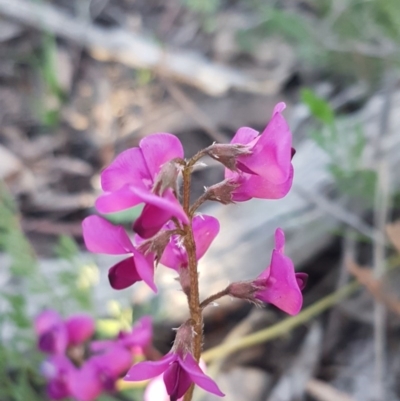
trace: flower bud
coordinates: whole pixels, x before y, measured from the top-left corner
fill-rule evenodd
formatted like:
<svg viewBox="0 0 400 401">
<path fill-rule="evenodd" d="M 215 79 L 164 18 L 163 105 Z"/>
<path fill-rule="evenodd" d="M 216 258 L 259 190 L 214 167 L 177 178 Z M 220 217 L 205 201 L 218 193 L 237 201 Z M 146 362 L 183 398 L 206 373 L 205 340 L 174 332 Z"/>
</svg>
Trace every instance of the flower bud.
<svg viewBox="0 0 400 401">
<path fill-rule="evenodd" d="M 247 146 L 240 144 L 214 144 L 207 149 L 207 154 L 214 159 L 222 164 L 229 169 L 233 171 L 237 171 L 237 167 L 236 165 L 237 161 L 237 157 L 251 154 L 251 150 Z"/>
<path fill-rule="evenodd" d="M 180 170 L 181 165 L 175 159 L 166 163 L 162 166 L 160 171 L 156 177 L 153 187 L 153 192 L 158 195 L 162 196 L 166 189 L 170 188 L 178 195 L 178 189 L 177 180 Z"/>
<path fill-rule="evenodd" d="M 206 189 L 206 193 L 205 194 L 206 200 L 217 201 L 225 205 L 229 204 L 234 203 L 233 199 L 233 192 L 237 189 L 240 184 L 236 183 L 232 180 L 225 180 L 221 182 L 210 187 Z"/>
<path fill-rule="evenodd" d="M 176 230 L 165 230 L 160 232 L 150 239 L 143 242 L 139 245 L 139 250 L 145 254 L 154 253 L 156 257 L 156 263 L 158 264 L 166 247 L 169 243 L 172 235 L 176 234 Z"/>
<path fill-rule="evenodd" d="M 180 283 L 182 290 L 186 295 L 189 299 L 190 295 L 190 276 L 189 269 L 186 267 L 180 267 L 179 270 L 179 276 L 177 279 Z"/>
<path fill-rule="evenodd" d="M 257 305 L 263 304 L 256 298 L 256 293 L 264 287 L 261 280 L 256 279 L 251 281 L 244 281 L 231 283 L 228 287 L 228 295 L 232 296 L 232 297 L 245 300 L 253 303 Z"/>
</svg>

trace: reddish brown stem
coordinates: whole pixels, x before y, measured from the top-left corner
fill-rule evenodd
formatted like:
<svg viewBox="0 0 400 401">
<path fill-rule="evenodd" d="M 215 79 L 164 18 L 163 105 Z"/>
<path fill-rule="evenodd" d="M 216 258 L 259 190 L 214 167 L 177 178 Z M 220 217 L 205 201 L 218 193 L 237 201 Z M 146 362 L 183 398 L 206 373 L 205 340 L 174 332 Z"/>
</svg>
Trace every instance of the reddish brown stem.
<svg viewBox="0 0 400 401">
<path fill-rule="evenodd" d="M 200 308 L 203 309 L 210 304 L 215 301 L 219 299 L 224 296 L 229 295 L 229 287 L 226 287 L 225 289 L 214 294 L 204 300 L 200 303 Z"/>
</svg>

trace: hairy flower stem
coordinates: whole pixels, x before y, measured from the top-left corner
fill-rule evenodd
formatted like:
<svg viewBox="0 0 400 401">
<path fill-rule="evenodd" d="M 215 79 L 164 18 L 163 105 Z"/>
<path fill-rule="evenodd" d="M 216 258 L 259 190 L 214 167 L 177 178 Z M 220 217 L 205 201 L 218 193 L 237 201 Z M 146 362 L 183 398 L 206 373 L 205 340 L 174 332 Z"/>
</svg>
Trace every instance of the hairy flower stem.
<svg viewBox="0 0 400 401">
<path fill-rule="evenodd" d="M 219 299 L 224 296 L 228 295 L 229 293 L 229 287 L 226 287 L 225 289 L 214 294 L 202 301 L 200 305 L 201 309 L 203 309 L 210 304 L 215 301 Z"/>
<path fill-rule="evenodd" d="M 200 306 L 198 277 L 196 251 L 196 247 L 194 239 L 192 226 L 190 220 L 190 224 L 184 226 L 184 245 L 187 253 L 190 284 L 190 290 L 188 296 L 190 315 L 194 323 L 194 330 L 196 334 L 194 337 L 193 346 L 193 356 L 197 362 L 199 361 L 201 352 L 203 332 L 202 310 Z M 192 217 L 190 215 L 190 188 L 192 167 L 194 163 L 191 159 L 187 164 L 183 171 L 183 207 L 191 221 Z M 184 401 L 190 401 L 192 398 L 194 386 L 192 385 L 184 396 Z"/>
</svg>

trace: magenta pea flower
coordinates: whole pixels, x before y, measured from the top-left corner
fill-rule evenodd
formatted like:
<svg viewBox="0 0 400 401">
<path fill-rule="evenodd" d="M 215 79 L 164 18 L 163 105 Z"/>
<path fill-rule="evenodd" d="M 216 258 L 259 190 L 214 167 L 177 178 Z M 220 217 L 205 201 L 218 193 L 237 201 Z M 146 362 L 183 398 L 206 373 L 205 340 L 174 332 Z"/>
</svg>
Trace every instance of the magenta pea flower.
<svg viewBox="0 0 400 401">
<path fill-rule="evenodd" d="M 129 257 L 119 262 L 110 268 L 108 276 L 110 284 L 113 288 L 118 290 L 127 288 L 136 282 L 143 280 L 154 292 L 158 292 L 154 282 L 154 253 L 144 254 L 136 247 L 132 243 L 122 226 L 115 226 L 101 217 L 93 215 L 85 218 L 82 224 L 85 244 L 88 250 L 95 253 L 101 253 L 115 255 L 129 255 Z"/>
<path fill-rule="evenodd" d="M 205 215 L 196 215 L 192 221 L 192 226 L 194 238 L 196 246 L 196 257 L 198 261 L 206 252 L 217 235 L 220 227 L 217 219 L 211 216 Z M 186 268 L 188 265 L 188 259 L 186 251 L 183 245 L 182 238 L 178 235 L 173 235 L 170 240 L 164 251 L 160 261 L 163 265 L 178 271 L 182 268 Z"/>
<path fill-rule="evenodd" d="M 50 399 L 60 400 L 71 396 L 71 380 L 73 379 L 73 375 L 76 369 L 69 359 L 63 355 L 52 355 L 41 364 L 41 372 L 47 381 L 46 391 Z"/>
<path fill-rule="evenodd" d="M 55 310 L 45 310 L 36 317 L 34 324 L 35 330 L 38 337 L 38 348 L 43 352 L 53 354 L 63 354 L 69 346 L 77 345 L 87 340 L 93 335 L 95 328 L 94 320 L 88 315 L 82 313 L 71 316 L 64 321 L 60 315 Z"/>
<path fill-rule="evenodd" d="M 121 153 L 101 174 L 101 186 L 106 193 L 98 198 L 96 202 L 96 207 L 100 213 L 109 213 L 123 210 L 145 202 L 144 209 L 134 225 L 134 230 L 143 238 L 150 238 L 156 234 L 167 221 L 174 217 L 183 223 L 188 224 L 188 217 L 174 194 L 179 167 L 175 160 L 183 159 L 183 150 L 182 145 L 176 136 L 166 133 L 157 133 L 140 140 L 139 147 L 129 149 Z"/>
<path fill-rule="evenodd" d="M 191 351 L 191 347 L 193 336 L 193 328 L 186 322 L 178 329 L 175 341 L 171 351 L 158 361 L 146 361 L 133 365 L 126 375 L 124 380 L 129 381 L 139 381 L 151 379 L 163 374 L 163 378 L 166 389 L 171 401 L 178 401 L 187 391 L 193 382 L 194 383 L 205 390 L 219 396 L 224 396 L 214 381 L 203 372 L 199 365 L 193 357 Z"/>
<path fill-rule="evenodd" d="M 124 348 L 117 345 L 109 348 L 104 354 L 92 356 L 86 361 L 80 369 L 76 369 L 71 373 L 69 386 L 72 396 L 79 401 L 91 401 L 96 399 L 102 392 L 114 392 L 116 388 L 116 381 L 128 370 L 132 363 L 132 357 L 130 352 Z"/>
<path fill-rule="evenodd" d="M 293 179 L 293 167 L 291 163 L 293 153 L 292 146 L 292 136 L 289 128 L 281 113 L 285 107 L 285 103 L 280 103 L 275 106 L 272 118 L 266 128 L 260 135 L 256 130 L 246 127 L 240 128 L 230 143 L 245 146 L 248 152 L 237 156 L 236 159 L 236 165 L 237 171 L 225 170 L 225 177 L 229 183 L 236 186 L 232 193 L 232 201 L 245 201 L 252 198 L 271 199 L 278 199 L 283 197 L 287 194 L 291 187 Z"/>
<path fill-rule="evenodd" d="M 275 248 L 272 253 L 271 262 L 269 266 L 254 280 L 246 282 L 239 282 L 230 284 L 229 289 L 229 294 L 234 297 L 245 299 L 255 303 L 262 302 L 269 303 L 274 305 L 283 311 L 291 315 L 296 315 L 301 310 L 303 299 L 301 290 L 305 287 L 307 279 L 307 273 L 296 273 L 291 259 L 284 254 L 285 237 L 282 229 L 278 228 L 275 233 Z"/>
</svg>

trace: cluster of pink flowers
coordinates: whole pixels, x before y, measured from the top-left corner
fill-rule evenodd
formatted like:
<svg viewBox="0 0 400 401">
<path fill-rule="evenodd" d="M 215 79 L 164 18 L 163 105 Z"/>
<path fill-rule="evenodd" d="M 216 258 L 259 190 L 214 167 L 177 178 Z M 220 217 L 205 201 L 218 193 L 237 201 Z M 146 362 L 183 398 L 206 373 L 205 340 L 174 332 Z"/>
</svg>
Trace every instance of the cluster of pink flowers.
<svg viewBox="0 0 400 401">
<path fill-rule="evenodd" d="M 89 341 L 95 332 L 95 322 L 91 316 L 84 314 L 74 315 L 65 320 L 54 310 L 45 310 L 36 317 L 34 325 L 38 340 L 38 349 L 49 356 L 42 364 L 41 372 L 47 382 L 47 392 L 50 398 L 57 400 L 72 397 L 79 401 L 92 401 L 104 392 L 114 392 L 116 388 L 116 381 L 127 372 L 133 362 L 135 356 L 143 355 L 144 351 L 151 341 L 152 335 L 151 317 L 144 317 L 137 322 L 130 332 L 121 331 L 115 339 L 100 341 Z"/>
<path fill-rule="evenodd" d="M 217 201 L 223 204 L 246 201 L 253 198 L 276 199 L 284 197 L 290 189 L 293 181 L 293 167 L 291 161 L 294 154 L 291 132 L 282 114 L 285 104 L 280 102 L 275 108 L 270 122 L 262 133 L 247 127 L 239 129 L 230 144 L 214 144 L 201 151 L 189 161 L 185 160 L 182 144 L 176 136 L 166 133 L 156 133 L 141 140 L 138 147 L 124 151 L 101 173 L 101 185 L 104 192 L 96 201 L 96 209 L 103 214 L 120 211 L 144 203 L 143 211 L 133 225 L 135 235 L 132 240 L 123 227 L 112 224 L 101 216 L 88 216 L 83 223 L 83 233 L 86 246 L 92 252 L 127 256 L 108 270 L 110 286 L 118 290 L 126 288 L 139 281 L 146 283 L 153 291 L 157 291 L 154 278 L 155 268 L 159 263 L 177 272 L 184 292 L 190 303 L 193 274 L 197 275 L 197 268 L 190 270 L 189 255 L 199 260 L 205 253 L 219 232 L 219 222 L 215 217 L 195 214 L 197 209 L 204 201 Z M 62 398 L 68 392 L 83 401 L 89 400 L 101 391 L 112 389 L 116 379 L 131 363 L 130 340 L 121 340 L 101 348 L 102 354 L 94 355 L 79 369 L 74 368 L 62 353 L 71 339 L 62 333 L 68 332 L 68 321 L 63 325 L 54 325 L 50 333 L 41 331 L 40 348 L 45 351 L 59 349 L 47 363 L 53 368 L 45 370 L 49 381 L 49 392 L 53 398 Z M 199 347 L 197 342 L 197 358 L 193 357 L 196 339 L 195 327 L 199 328 L 199 323 L 189 319 L 179 328 L 171 351 L 158 361 L 146 361 L 133 365 L 125 376 L 126 381 L 138 381 L 157 378 L 162 374 L 166 390 L 171 401 L 179 400 L 193 384 L 219 396 L 224 396 L 214 381 L 206 375 L 198 363 Z M 221 293 L 258 304 L 271 303 L 290 315 L 298 314 L 302 305 L 302 292 L 308 276 L 303 273 L 296 273 L 292 262 L 284 253 L 285 238 L 282 229 L 275 231 L 275 245 L 269 266 L 256 277 L 248 281 L 232 283 Z M 178 184 L 178 175 L 183 173 L 184 183 L 199 159 L 206 154 L 225 166 L 225 180 L 207 188 L 203 196 L 190 207 L 188 187 L 184 185 L 183 201 L 181 205 Z M 202 310 L 208 303 L 208 299 L 196 305 Z M 83 341 L 84 334 L 77 339 Z"/>
</svg>

